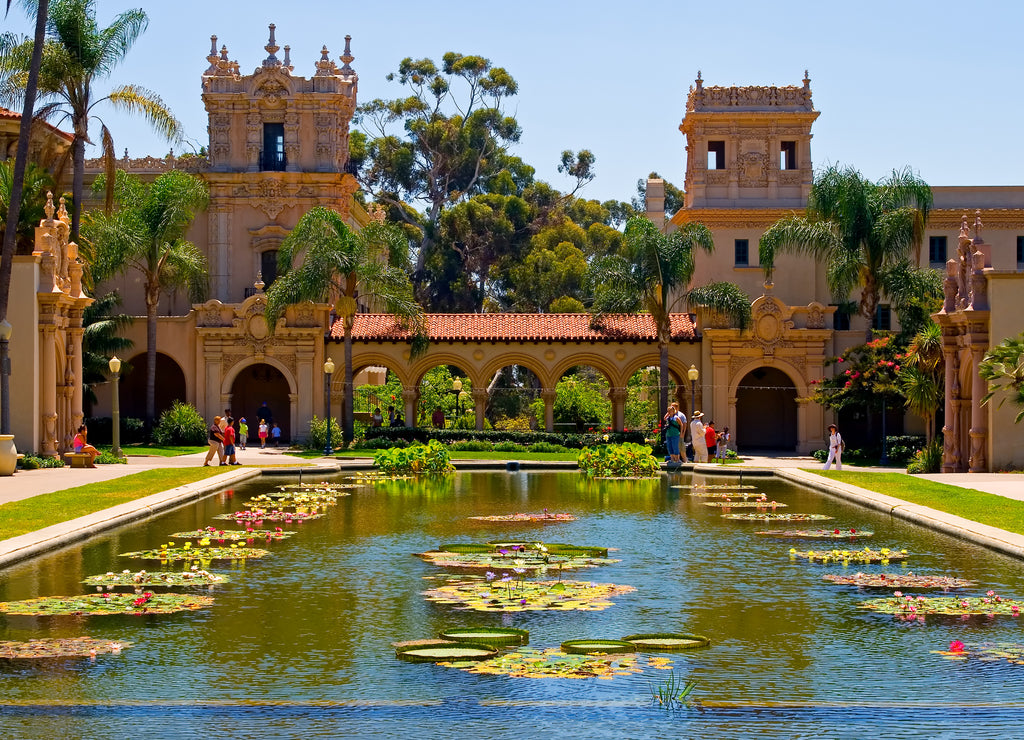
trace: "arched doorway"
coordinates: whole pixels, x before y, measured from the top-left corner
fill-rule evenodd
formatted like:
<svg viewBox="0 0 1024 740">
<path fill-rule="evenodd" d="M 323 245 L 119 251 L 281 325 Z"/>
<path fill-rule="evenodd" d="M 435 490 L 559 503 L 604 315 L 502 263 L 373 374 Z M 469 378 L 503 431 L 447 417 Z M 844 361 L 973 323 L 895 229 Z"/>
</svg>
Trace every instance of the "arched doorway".
<svg viewBox="0 0 1024 740">
<path fill-rule="evenodd" d="M 272 419 L 281 429 L 281 440 L 288 441 L 292 440 L 293 431 L 290 426 L 291 418 L 289 383 L 281 371 L 269 364 L 255 364 L 241 370 L 235 378 L 231 389 L 231 411 L 236 419 L 245 417 L 248 421 L 250 441 L 256 438 L 257 428 L 257 412 L 265 400 L 270 411 Z"/>
<path fill-rule="evenodd" d="M 155 404 L 154 425 L 163 412 L 171 407 L 175 401 L 184 401 L 186 397 L 186 382 L 184 372 L 175 360 L 163 353 L 156 352 Z M 146 410 L 146 385 L 148 361 L 147 354 L 141 353 L 130 360 L 131 371 L 122 375 L 119 385 L 120 414 L 122 418 L 133 418 L 144 419 Z"/>
<path fill-rule="evenodd" d="M 745 374 L 737 389 L 736 413 L 737 425 L 734 438 L 740 451 L 760 450 L 796 451 L 798 438 L 797 421 L 797 390 L 790 377 L 777 368 L 761 367 Z"/>
</svg>

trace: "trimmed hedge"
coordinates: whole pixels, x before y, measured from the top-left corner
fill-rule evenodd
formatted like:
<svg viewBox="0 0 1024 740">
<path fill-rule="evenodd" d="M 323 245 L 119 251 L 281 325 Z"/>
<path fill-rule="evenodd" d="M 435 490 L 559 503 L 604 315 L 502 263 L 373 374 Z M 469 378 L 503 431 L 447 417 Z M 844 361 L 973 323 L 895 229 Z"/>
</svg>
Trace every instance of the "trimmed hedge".
<svg viewBox="0 0 1024 740">
<path fill-rule="evenodd" d="M 435 439 L 446 445 L 458 442 L 477 440 L 495 443 L 513 443 L 528 447 L 540 442 L 572 449 L 580 449 L 601 444 L 620 444 L 626 442 L 644 444 L 644 434 L 639 431 L 621 432 L 567 433 L 531 431 L 491 430 L 478 431 L 473 430 L 391 427 L 367 428 L 366 435 L 367 443 L 377 440 L 416 442 L 425 442 Z"/>
</svg>

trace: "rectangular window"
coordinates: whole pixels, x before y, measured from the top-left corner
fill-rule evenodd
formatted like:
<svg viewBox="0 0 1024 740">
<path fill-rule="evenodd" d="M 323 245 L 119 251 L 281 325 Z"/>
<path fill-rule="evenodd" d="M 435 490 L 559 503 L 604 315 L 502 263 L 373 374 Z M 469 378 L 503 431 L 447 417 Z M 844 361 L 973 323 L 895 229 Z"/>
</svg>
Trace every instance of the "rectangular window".
<svg viewBox="0 0 1024 740">
<path fill-rule="evenodd" d="M 947 260 L 947 237 L 943 236 L 931 236 L 929 239 L 929 262 L 932 267 L 939 267 L 944 266 Z"/>
<path fill-rule="evenodd" d="M 782 141 L 780 153 L 780 169 L 785 170 L 793 170 L 798 169 L 796 154 L 796 141 Z"/>
<path fill-rule="evenodd" d="M 1024 236 L 1017 236 L 1016 241 L 1016 259 L 1019 267 L 1024 265 Z"/>
<path fill-rule="evenodd" d="M 848 331 L 850 328 L 850 314 L 842 309 L 845 307 L 837 304 L 830 304 L 837 306 L 837 310 L 833 313 L 833 329 L 836 331 Z"/>
<path fill-rule="evenodd" d="M 708 141 L 708 157 L 707 168 L 718 170 L 726 169 L 725 160 L 725 141 Z"/>
<path fill-rule="evenodd" d="M 736 239 L 734 250 L 736 266 L 749 266 L 749 241 L 746 239 Z"/>
<path fill-rule="evenodd" d="M 875 321 L 874 319 L 873 329 L 878 330 L 891 330 L 891 307 L 887 304 L 878 304 L 876 308 Z"/>
<path fill-rule="evenodd" d="M 284 146 L 284 123 L 264 123 L 263 128 L 264 137 L 261 167 L 262 171 L 284 171 L 286 167 L 286 162 Z"/>
</svg>

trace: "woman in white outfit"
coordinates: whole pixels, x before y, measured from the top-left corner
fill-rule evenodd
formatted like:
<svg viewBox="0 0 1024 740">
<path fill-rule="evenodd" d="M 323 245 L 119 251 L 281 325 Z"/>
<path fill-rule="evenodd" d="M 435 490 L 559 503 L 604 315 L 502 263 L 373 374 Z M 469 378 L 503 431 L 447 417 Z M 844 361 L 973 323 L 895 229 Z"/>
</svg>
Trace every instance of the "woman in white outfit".
<svg viewBox="0 0 1024 740">
<path fill-rule="evenodd" d="M 708 463 L 708 451 L 705 438 L 705 428 L 701 420 L 703 416 L 702 412 L 696 411 L 693 415 L 690 423 L 691 441 L 694 451 L 694 462 L 699 463 Z"/>
<path fill-rule="evenodd" d="M 835 424 L 830 424 L 828 427 L 830 433 L 829 438 L 829 451 L 824 470 L 829 470 L 834 460 L 837 470 L 841 470 L 842 438 Z"/>
</svg>

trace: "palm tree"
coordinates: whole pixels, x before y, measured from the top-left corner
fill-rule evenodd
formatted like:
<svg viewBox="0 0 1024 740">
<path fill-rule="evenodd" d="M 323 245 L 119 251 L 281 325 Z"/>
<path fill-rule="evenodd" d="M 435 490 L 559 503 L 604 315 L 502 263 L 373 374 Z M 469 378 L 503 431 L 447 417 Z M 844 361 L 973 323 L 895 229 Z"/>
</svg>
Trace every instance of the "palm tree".
<svg viewBox="0 0 1024 740">
<path fill-rule="evenodd" d="M 769 228 L 761 237 L 759 248 L 760 261 L 767 279 L 771 279 L 776 254 L 785 251 L 812 255 L 826 263 L 826 281 L 836 300 L 845 301 L 854 289 L 861 288 L 858 313 L 867 321 L 866 341 L 870 341 L 872 322 L 889 273 L 908 262 L 913 249 L 918 257 L 926 222 L 932 203 L 931 188 L 910 169 L 894 170 L 890 177 L 877 183 L 866 180 L 855 168 L 832 166 L 817 175 L 811 187 L 805 216 L 794 216 L 781 220 Z"/>
<path fill-rule="evenodd" d="M 55 188 L 55 184 L 48 170 L 29 162 L 23 173 L 22 180 L 23 184 L 19 212 L 16 222 L 16 238 L 14 254 L 29 254 L 33 251 L 35 239 L 35 229 L 45 216 L 45 207 L 47 200 L 47 193 Z M 8 160 L 0 163 L 0 219 L 4 220 L 0 227 L 6 236 L 7 217 L 14 185 L 15 162 Z"/>
<path fill-rule="evenodd" d="M 1000 401 L 1000 407 L 1007 397 L 1022 410 L 1015 416 L 1015 423 L 1020 423 L 1024 417 L 1024 331 L 1019 336 L 1008 338 L 988 351 L 978 368 L 979 374 L 988 384 L 989 391 L 981 401 L 986 405 L 998 392 L 1004 391 L 1009 395 Z"/>
<path fill-rule="evenodd" d="M 109 77 L 147 27 L 148 17 L 142 9 L 132 9 L 120 14 L 109 27 L 99 28 L 96 18 L 96 0 L 54 0 L 50 5 L 47 23 L 48 39 L 43 46 L 38 91 L 42 104 L 35 116 L 57 124 L 65 120 L 69 122 L 75 137 L 71 149 L 73 167 L 71 241 L 78 241 L 84 181 L 85 144 L 90 142 L 89 127 L 94 118 L 100 120 L 100 141 L 109 187 L 105 194 L 107 211 L 112 207 L 115 157 L 113 138 L 105 123 L 96 116 L 95 108 L 103 103 L 109 103 L 114 109 L 140 115 L 158 132 L 174 143 L 182 139 L 182 127 L 157 94 L 137 85 L 121 85 L 105 95 L 94 98 L 95 84 Z M 4 76 L 4 83 L 0 89 L 0 102 L 18 101 L 22 96 L 36 44 L 27 38 L 16 44 L 12 35 L 6 35 L 0 49 L 0 71 Z"/>
<path fill-rule="evenodd" d="M 944 398 L 943 390 L 944 382 L 944 363 L 941 327 L 933 321 L 921 329 L 914 338 L 902 358 L 896 356 L 903 361 L 897 378 L 908 409 L 924 419 L 926 423 L 926 444 L 930 445 L 935 435 L 935 420 L 938 409 Z"/>
<path fill-rule="evenodd" d="M 123 355 L 132 349 L 134 342 L 130 339 L 119 335 L 121 331 L 131 325 L 132 317 L 126 314 L 114 314 L 113 311 L 121 304 L 121 296 L 116 292 L 110 292 L 98 298 L 84 310 L 82 348 L 83 366 L 84 402 L 90 408 L 97 400 L 92 388 L 93 384 L 105 382 L 109 374 L 108 364 L 111 357 L 117 354 Z M 122 363 L 122 373 L 129 370 L 128 363 Z"/>
<path fill-rule="evenodd" d="M 164 292 L 184 288 L 195 301 L 201 300 L 206 292 L 207 261 L 200 249 L 183 238 L 196 213 L 206 207 L 209 195 L 206 185 L 198 177 L 175 170 L 160 175 L 150 186 L 122 171 L 117 172 L 115 191 L 118 208 L 110 213 L 90 211 L 85 222 L 83 249 L 91 267 L 93 280 L 99 285 L 105 279 L 132 269 L 142 274 L 147 318 L 147 362 L 146 429 L 151 429 L 155 416 L 155 398 L 158 307 Z M 105 187 L 101 177 L 94 187 Z"/>
<path fill-rule="evenodd" d="M 415 301 L 407 267 L 408 241 L 394 224 L 373 222 L 358 232 L 350 229 L 338 212 L 319 205 L 303 215 L 281 246 L 278 256 L 280 273 L 267 294 L 267 321 L 272 329 L 287 306 L 306 301 L 332 303 L 343 322 L 345 378 L 344 382 L 345 408 L 342 439 L 347 443 L 352 440 L 354 427 L 353 404 L 352 328 L 358 300 L 365 304 L 381 303 L 387 311 L 414 328 L 414 337 L 423 338 L 423 310 Z M 422 349 L 422 343 L 414 341 L 414 351 Z"/>
<path fill-rule="evenodd" d="M 742 330 L 750 321 L 750 299 L 733 283 L 713 283 L 695 288 L 690 288 L 696 265 L 695 254 L 698 249 L 710 253 L 715 249 L 712 233 L 705 225 L 690 222 L 670 234 L 662 234 L 654 223 L 643 216 L 633 216 L 626 223 L 622 253 L 601 258 L 592 265 L 588 278 L 594 292 L 595 322 L 599 324 L 602 314 L 647 311 L 656 323 L 660 358 L 660 415 L 664 417 L 668 404 L 668 347 L 671 340 L 671 313 L 679 307 L 703 306 L 729 316 Z"/>
</svg>

